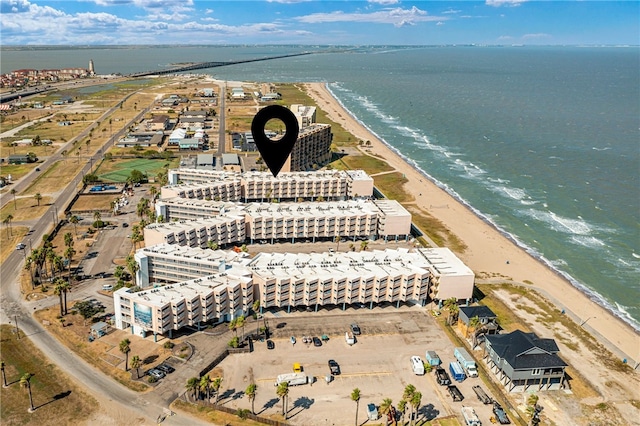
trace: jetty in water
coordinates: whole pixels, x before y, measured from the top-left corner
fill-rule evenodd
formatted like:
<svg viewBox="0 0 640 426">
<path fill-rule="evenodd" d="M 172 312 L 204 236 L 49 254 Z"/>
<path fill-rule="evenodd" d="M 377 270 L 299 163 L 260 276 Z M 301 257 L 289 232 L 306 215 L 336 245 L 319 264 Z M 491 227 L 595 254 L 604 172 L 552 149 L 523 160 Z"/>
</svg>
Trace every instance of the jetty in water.
<svg viewBox="0 0 640 426">
<path fill-rule="evenodd" d="M 174 67 L 160 70 L 147 71 L 130 74 L 127 76 L 132 77 L 141 77 L 153 75 L 161 75 L 172 74 L 210 68 L 246 63 L 257 62 L 277 59 L 301 56 L 327 52 L 325 51 L 313 51 L 309 52 L 304 52 L 258 58 L 231 61 L 215 62 L 203 62 L 184 65 Z"/>
</svg>

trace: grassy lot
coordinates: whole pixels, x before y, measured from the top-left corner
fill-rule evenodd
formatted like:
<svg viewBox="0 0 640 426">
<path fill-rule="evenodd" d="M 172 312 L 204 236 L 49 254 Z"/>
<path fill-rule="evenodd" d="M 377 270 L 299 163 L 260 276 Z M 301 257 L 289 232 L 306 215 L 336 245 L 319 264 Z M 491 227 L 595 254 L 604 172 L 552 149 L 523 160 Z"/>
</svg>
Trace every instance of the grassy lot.
<svg viewBox="0 0 640 426">
<path fill-rule="evenodd" d="M 415 201 L 414 197 L 405 191 L 403 187 L 408 181 L 402 174 L 398 172 L 390 173 L 373 177 L 375 186 L 389 199 L 396 200 L 401 203 L 411 202 Z"/>
<path fill-rule="evenodd" d="M 106 210 L 111 208 L 111 202 L 118 199 L 119 194 L 110 194 L 96 195 L 82 194 L 78 198 L 71 208 L 71 211 L 83 211 L 102 210 Z"/>
<path fill-rule="evenodd" d="M 13 182 L 21 178 L 31 171 L 36 167 L 37 167 L 37 163 L 32 163 L 28 164 L 22 164 L 0 165 L 0 175 L 5 176 L 11 175 Z M 3 188 L 0 192 L 10 191 L 12 186 L 8 185 Z M 3 153 L 9 154 L 8 148 L 2 148 Z M 13 151 L 10 153 L 13 154 Z"/>
<path fill-rule="evenodd" d="M 0 263 L 5 261 L 10 254 L 15 250 L 15 248 L 19 241 L 21 241 L 28 231 L 27 227 L 11 225 L 11 227 L 3 226 L 4 229 L 0 230 Z"/>
<path fill-rule="evenodd" d="M 373 174 L 391 171 L 394 169 L 384 161 L 374 157 L 366 155 L 347 155 L 342 157 L 340 161 L 346 165 L 347 169 L 355 170 L 360 169 L 365 170 L 369 175 Z"/>
<path fill-rule="evenodd" d="M 467 247 L 465 243 L 458 237 L 445 227 L 443 223 L 423 210 L 415 206 L 405 206 L 412 216 L 412 222 L 427 234 L 429 238 L 435 242 L 440 247 L 447 247 L 457 253 L 464 253 Z"/>
<path fill-rule="evenodd" d="M 85 326 L 85 321 L 79 314 L 73 315 L 71 313 L 65 316 L 66 321 L 64 328 L 57 318 L 59 315 L 59 305 L 55 305 L 51 308 L 42 310 L 35 313 L 39 321 L 49 321 L 48 331 L 65 346 L 81 357 L 87 362 L 101 371 L 132 390 L 140 392 L 148 389 L 148 386 L 141 382 L 133 379 L 134 372 L 130 371 L 126 372 L 121 368 L 118 368 L 109 363 L 110 356 L 107 352 L 113 349 L 111 346 L 100 339 L 93 342 L 88 342 L 87 338 L 90 327 L 92 324 L 92 320 L 87 320 Z M 73 302 L 69 301 L 68 301 L 70 313 Z M 162 350 L 158 348 L 159 353 Z"/>
<path fill-rule="evenodd" d="M 29 220 L 41 217 L 49 208 L 52 201 L 52 197 L 44 196 L 40 201 L 40 206 L 32 195 L 25 197 L 16 197 L 15 202 L 12 200 L 5 205 L 0 211 L 0 217 L 4 220 L 10 213 L 13 217 L 12 223 Z"/>
<path fill-rule="evenodd" d="M 136 159 L 117 161 L 106 161 L 101 164 L 96 172 L 101 180 L 115 182 L 125 182 L 130 175 L 131 171 L 135 169 L 147 174 L 148 176 L 153 177 L 157 175 L 162 170 L 168 167 L 172 167 L 171 162 L 161 159 L 144 159 L 136 158 Z"/>
<path fill-rule="evenodd" d="M 0 410 L 3 425 L 69 425 L 78 424 L 86 420 L 95 410 L 97 403 L 92 397 L 82 391 L 70 381 L 66 374 L 48 360 L 40 350 L 35 347 L 28 337 L 21 333 L 20 340 L 9 325 L 0 326 L 2 360 L 6 365 L 6 372 L 8 388 L 0 388 L 0 394 L 2 402 Z M 34 375 L 30 381 L 33 400 L 36 411 L 28 414 L 29 400 L 27 390 L 21 387 L 19 381 L 21 376 L 28 372 Z"/>
<path fill-rule="evenodd" d="M 30 186 L 21 193 L 23 195 L 35 195 L 36 193 L 47 194 L 53 193 L 64 189 L 78 174 L 86 162 L 82 159 L 79 164 L 76 159 L 67 159 L 62 161 L 58 161 L 48 168 L 40 173 Z"/>
</svg>

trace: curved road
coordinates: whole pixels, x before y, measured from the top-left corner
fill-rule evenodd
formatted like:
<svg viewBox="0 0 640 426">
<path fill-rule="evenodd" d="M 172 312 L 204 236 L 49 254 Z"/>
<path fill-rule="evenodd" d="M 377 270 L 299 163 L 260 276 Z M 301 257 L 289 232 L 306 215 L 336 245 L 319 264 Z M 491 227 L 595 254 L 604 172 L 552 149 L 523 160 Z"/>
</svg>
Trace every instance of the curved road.
<svg viewBox="0 0 640 426">
<path fill-rule="evenodd" d="M 148 423 L 155 423 L 170 401 L 164 401 L 152 392 L 141 394 L 131 391 L 95 369 L 60 343 L 45 330 L 32 315 L 32 304 L 25 302 L 21 293 L 18 279 L 26 254 L 26 249 L 13 251 L 0 267 L 0 323 L 11 323 L 14 327 L 16 318 L 19 327 L 47 357 L 93 395 L 99 401 L 108 400 L 122 406 L 123 410 L 144 417 Z M 42 235 L 51 228 L 50 220 L 55 224 L 59 220 L 59 216 L 75 195 L 81 179 L 79 175 L 63 189 L 47 211 L 32 228 L 32 234 L 24 238 L 23 242 L 41 241 Z M 185 425 L 204 424 L 193 418 L 177 415 L 165 418 L 164 423 L 170 425 Z M 14 189 L 22 191 L 30 185 L 35 176 L 31 173 L 14 185 Z M 61 160 L 61 155 L 57 152 L 42 164 L 41 168 L 49 167 L 56 161 Z M 95 124 L 82 132 L 65 146 L 72 144 L 74 140 L 86 136 Z M 97 119 L 101 120 L 111 114 L 117 108 L 117 104 Z M 90 158 L 97 160 L 102 157 L 102 148 Z M 6 192 L 1 199 L 0 204 L 4 205 L 10 198 Z M 139 120 L 149 109 L 144 109 L 131 122 Z M 129 123 L 119 133 L 110 138 L 107 144 L 127 128 Z M 91 165 L 87 163 L 81 171 L 88 172 Z"/>
</svg>

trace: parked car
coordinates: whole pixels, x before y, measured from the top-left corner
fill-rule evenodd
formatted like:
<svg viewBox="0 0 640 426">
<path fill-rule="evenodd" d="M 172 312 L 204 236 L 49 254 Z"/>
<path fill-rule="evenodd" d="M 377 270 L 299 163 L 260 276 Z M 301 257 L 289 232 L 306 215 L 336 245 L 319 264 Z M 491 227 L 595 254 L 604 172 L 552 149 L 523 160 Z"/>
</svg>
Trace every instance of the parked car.
<svg viewBox="0 0 640 426">
<path fill-rule="evenodd" d="M 292 345 L 295 345 L 296 341 L 296 340 L 295 336 L 291 336 L 290 339 L 290 343 L 291 341 Z"/>
<path fill-rule="evenodd" d="M 20 243 L 16 245 L 16 250 L 22 250 L 26 248 L 25 244 L 21 243 Z"/>
<path fill-rule="evenodd" d="M 109 284 L 106 284 L 102 286 L 102 290 L 105 291 L 113 291 L 113 285 Z"/>
<path fill-rule="evenodd" d="M 275 345 L 273 341 L 271 340 L 267 340 L 267 349 L 272 350 L 275 348 Z"/>
<path fill-rule="evenodd" d="M 509 424 L 511 423 L 505 411 L 497 401 L 493 401 L 493 413 L 494 413 L 497 420 L 500 424 Z"/>
<path fill-rule="evenodd" d="M 351 331 L 352 331 L 355 336 L 356 334 L 356 336 L 361 334 L 361 330 L 359 326 L 355 323 L 354 323 L 350 325 Z"/>
<path fill-rule="evenodd" d="M 313 341 L 314 346 L 318 347 L 322 346 L 322 342 L 319 338 L 314 336 L 312 339 Z"/>
<path fill-rule="evenodd" d="M 125 228 L 129 226 L 129 224 L 125 222 L 123 224 L 122 222 L 122 227 Z"/>
<path fill-rule="evenodd" d="M 340 369 L 339 365 L 335 360 L 331 359 L 328 361 L 328 365 L 330 369 L 331 374 L 334 375 L 340 375 Z"/>
<path fill-rule="evenodd" d="M 161 371 L 166 374 L 169 374 L 174 372 L 175 370 L 176 369 L 167 364 L 161 364 L 157 366 L 156 369 Z"/>
<path fill-rule="evenodd" d="M 37 166 L 35 169 L 36 172 L 39 172 L 40 170 L 39 166 L 38 168 Z"/>
<path fill-rule="evenodd" d="M 148 375 L 149 375 L 156 378 L 156 379 L 160 379 L 164 378 L 166 374 L 162 371 L 156 368 L 155 368 L 148 370 Z"/>
</svg>

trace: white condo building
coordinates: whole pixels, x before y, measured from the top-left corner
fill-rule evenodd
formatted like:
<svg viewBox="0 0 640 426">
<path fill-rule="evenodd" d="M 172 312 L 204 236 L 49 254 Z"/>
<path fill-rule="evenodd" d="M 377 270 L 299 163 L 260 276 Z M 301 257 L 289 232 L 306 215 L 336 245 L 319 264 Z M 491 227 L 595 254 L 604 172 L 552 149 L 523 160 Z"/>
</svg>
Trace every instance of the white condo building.
<svg viewBox="0 0 640 426">
<path fill-rule="evenodd" d="M 356 198 L 367 198 L 373 196 L 373 179 L 362 170 L 344 171 L 333 170 L 310 172 L 280 172 L 276 178 L 269 172 L 235 172 L 181 168 L 168 171 L 168 185 L 161 188 L 161 198 L 170 198 L 175 197 L 205 199 L 224 201 L 241 201 L 245 202 L 275 200 L 281 201 L 302 199 L 311 200 L 321 197 L 326 200 L 332 200 Z"/>
<path fill-rule="evenodd" d="M 395 200 L 380 200 L 286 203 L 259 203 L 237 204 L 175 198 L 158 201 L 156 205 L 157 213 L 169 220 L 179 220 L 175 222 L 150 224 L 144 228 L 144 237 L 147 245 L 166 243 L 206 248 L 209 242 L 224 245 L 249 241 L 252 245 L 256 240 L 284 241 L 308 240 L 313 242 L 317 239 L 351 238 L 386 239 L 407 239 L 411 230 L 411 214 Z M 200 216 L 200 219 L 187 219 Z"/>
</svg>

